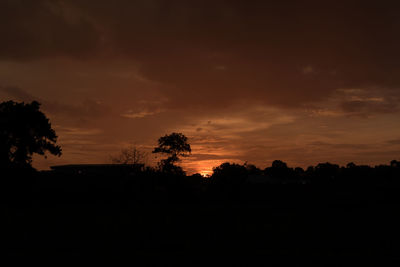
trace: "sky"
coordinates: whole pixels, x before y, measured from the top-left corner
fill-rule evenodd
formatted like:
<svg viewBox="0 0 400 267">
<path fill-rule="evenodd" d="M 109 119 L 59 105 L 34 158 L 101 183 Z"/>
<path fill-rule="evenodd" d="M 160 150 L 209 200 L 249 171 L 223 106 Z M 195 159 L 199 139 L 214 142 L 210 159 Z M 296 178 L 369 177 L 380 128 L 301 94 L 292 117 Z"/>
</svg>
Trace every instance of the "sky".
<svg viewBox="0 0 400 267">
<path fill-rule="evenodd" d="M 215 0 L 190 1 L 178 0 L 35 0 L 0 0 L 0 101 L 39 101 L 57 134 L 64 154 L 60 157 L 35 157 L 33 164 L 37 169 L 47 169 L 53 165 L 81 163 L 106 163 L 123 148 L 132 145 L 149 154 L 148 163 L 153 164 L 157 160 L 151 152 L 160 137 L 173 132 L 180 132 L 187 136 L 192 147 L 192 155 L 181 163 L 188 173 L 211 174 L 212 168 L 224 162 L 250 163 L 262 168 L 270 166 L 273 160 L 280 159 L 292 166 L 306 167 L 322 162 L 368 164 L 388 164 L 391 160 L 400 158 L 400 4 L 396 1 L 259 1 Z"/>
</svg>

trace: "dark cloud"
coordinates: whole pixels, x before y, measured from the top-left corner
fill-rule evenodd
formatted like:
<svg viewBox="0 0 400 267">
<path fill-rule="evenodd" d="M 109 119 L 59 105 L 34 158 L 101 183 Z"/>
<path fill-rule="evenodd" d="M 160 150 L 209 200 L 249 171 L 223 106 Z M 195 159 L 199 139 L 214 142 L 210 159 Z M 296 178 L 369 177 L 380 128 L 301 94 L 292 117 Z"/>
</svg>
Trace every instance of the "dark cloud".
<svg viewBox="0 0 400 267">
<path fill-rule="evenodd" d="M 92 55 L 99 41 L 99 34 L 91 23 L 83 17 L 70 14 L 74 10 L 69 10 L 63 1 L 59 1 L 39 0 L 35 1 L 17 0 L 5 0 L 0 2 L 0 37 L 2 41 L 0 43 L 0 59 L 5 60 L 29 60 L 43 57 L 62 56 L 80 58 L 84 58 Z"/>
<path fill-rule="evenodd" d="M 228 104 L 237 101 L 257 100 L 262 103 L 293 106 L 326 98 L 334 89 L 351 86 L 366 87 L 374 86 L 397 87 L 400 81 L 397 72 L 399 53 L 397 47 L 400 41 L 397 31 L 400 21 L 390 5 L 353 2 L 323 4 L 316 1 L 288 4 L 274 4 L 258 1 L 245 4 L 241 1 L 204 1 L 197 3 L 182 1 L 152 1 L 150 5 L 143 1 L 139 1 L 132 4 L 113 5 L 105 4 L 98 10 L 107 10 L 107 12 L 92 13 L 95 18 L 111 28 L 109 37 L 113 45 L 121 54 L 139 61 L 142 73 L 151 79 L 171 85 L 167 93 L 181 105 Z M 306 73 L 302 70 L 309 65 L 316 71 Z M 85 5 L 86 10 L 90 14 L 91 7 Z M 123 13 L 120 9 L 120 5 L 125 9 Z"/>
<path fill-rule="evenodd" d="M 240 1 L 184 1 L 148 0 L 130 1 L 126 0 L 112 1 L 43 1 L 3 1 L 0 9 L 2 13 L 2 58 L 23 58 L 58 55 L 77 57 L 107 55 L 133 60 L 139 64 L 141 73 L 147 78 L 165 84 L 164 92 L 171 100 L 170 107 L 217 106 L 229 105 L 245 101 L 293 107 L 326 99 L 336 88 L 355 87 L 368 88 L 374 86 L 385 88 L 399 88 L 400 78 L 397 72 L 400 63 L 400 38 L 398 34 L 400 20 L 396 11 L 397 3 L 369 1 L 324 2 L 316 1 L 304 1 L 292 3 L 271 3 L 267 1 L 244 2 Z"/>
</svg>

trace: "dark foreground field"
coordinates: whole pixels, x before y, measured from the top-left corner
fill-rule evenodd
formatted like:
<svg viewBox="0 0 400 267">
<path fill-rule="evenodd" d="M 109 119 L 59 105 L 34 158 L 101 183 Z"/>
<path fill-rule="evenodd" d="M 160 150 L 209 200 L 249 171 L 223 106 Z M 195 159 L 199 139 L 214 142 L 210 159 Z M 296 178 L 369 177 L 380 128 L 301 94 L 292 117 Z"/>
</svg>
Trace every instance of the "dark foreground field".
<svg viewBox="0 0 400 267">
<path fill-rule="evenodd" d="M 3 224 L 2 229 L 2 244 L 7 256 L 13 263 L 28 262 L 49 262 L 53 264 L 104 263 L 118 265 L 127 262 L 134 266 L 207 266 L 215 264 L 222 266 L 358 266 L 393 266 L 399 258 L 400 225 L 399 212 L 400 195 L 398 186 L 387 184 L 373 185 L 313 184 L 244 184 L 240 186 L 226 186 L 216 185 L 188 177 L 64 177 L 47 174 L 33 174 L 28 176 L 3 178 L 1 182 Z"/>
</svg>

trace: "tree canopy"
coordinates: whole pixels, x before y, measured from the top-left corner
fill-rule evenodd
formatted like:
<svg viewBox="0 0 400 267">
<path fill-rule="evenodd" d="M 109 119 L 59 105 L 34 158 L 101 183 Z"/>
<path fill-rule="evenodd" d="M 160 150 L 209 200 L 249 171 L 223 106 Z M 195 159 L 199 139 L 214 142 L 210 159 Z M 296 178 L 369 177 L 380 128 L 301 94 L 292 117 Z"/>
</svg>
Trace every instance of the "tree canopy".
<svg viewBox="0 0 400 267">
<path fill-rule="evenodd" d="M 211 177 L 214 182 L 215 183 L 225 185 L 238 185 L 242 184 L 246 180 L 248 173 L 248 171 L 245 166 L 234 163 L 230 163 L 226 162 L 217 167 L 213 168 L 213 173 Z"/>
<path fill-rule="evenodd" d="M 46 151 L 54 155 L 60 156 L 62 152 L 60 146 L 56 145 L 57 140 L 57 136 L 55 132 L 52 128 L 48 118 L 40 110 L 40 103 L 34 101 L 27 104 L 10 101 L 0 103 L 0 165 L 2 168 L 15 167 L 30 167 L 32 162 L 32 156 L 34 153 L 45 156 Z"/>
<path fill-rule="evenodd" d="M 158 142 L 158 146 L 154 148 L 153 153 L 160 153 L 170 155 L 165 161 L 172 164 L 179 161 L 181 159 L 178 157 L 184 157 L 191 153 L 191 149 L 190 144 L 187 143 L 187 137 L 181 133 L 175 133 L 175 132 L 170 134 L 163 137 L 159 138 Z"/>
</svg>

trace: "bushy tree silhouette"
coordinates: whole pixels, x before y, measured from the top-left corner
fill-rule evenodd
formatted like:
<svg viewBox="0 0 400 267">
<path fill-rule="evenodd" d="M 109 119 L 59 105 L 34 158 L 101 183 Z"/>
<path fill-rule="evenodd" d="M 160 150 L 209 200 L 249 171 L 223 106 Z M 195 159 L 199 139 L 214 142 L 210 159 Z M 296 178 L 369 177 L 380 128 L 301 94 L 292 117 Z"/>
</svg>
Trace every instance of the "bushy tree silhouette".
<svg viewBox="0 0 400 267">
<path fill-rule="evenodd" d="M 246 168 L 248 175 L 260 175 L 262 174 L 262 170 L 258 168 L 258 167 L 253 164 L 248 164 L 247 161 L 244 165 L 245 169 Z"/>
<path fill-rule="evenodd" d="M 280 179 L 289 179 L 293 178 L 294 174 L 294 173 L 293 169 L 288 167 L 286 163 L 280 160 L 275 160 L 272 162 L 272 166 L 265 169 L 264 172 L 266 175 L 272 177 Z"/>
<path fill-rule="evenodd" d="M 188 156 L 191 152 L 191 148 L 187 141 L 187 137 L 181 133 L 176 133 L 174 132 L 159 138 L 157 147 L 155 147 L 152 153 L 159 153 L 163 154 L 168 155 L 167 159 L 162 160 L 160 164 L 162 169 L 163 170 L 168 172 L 170 171 L 175 172 L 179 172 L 181 171 L 180 167 L 175 166 L 174 164 L 181 160 L 179 157 L 184 157 Z"/>
<path fill-rule="evenodd" d="M 31 167 L 32 157 L 34 153 L 44 156 L 47 151 L 54 155 L 61 156 L 61 147 L 56 145 L 57 137 L 56 132 L 52 129 L 48 118 L 39 110 L 40 104 L 34 100 L 31 104 L 19 103 L 12 101 L 9 101 L 0 103 L 0 164 L 1 168 L 10 168 L 15 167 L 22 168 Z"/>
<path fill-rule="evenodd" d="M 213 173 L 211 177 L 214 183 L 224 185 L 239 185 L 245 182 L 246 179 L 248 174 L 246 167 L 238 164 L 226 162 L 217 167 L 213 168 Z"/>
<path fill-rule="evenodd" d="M 288 168 L 286 163 L 280 160 L 274 160 L 272 163 L 272 168 L 279 169 L 286 169 Z"/>
</svg>

